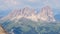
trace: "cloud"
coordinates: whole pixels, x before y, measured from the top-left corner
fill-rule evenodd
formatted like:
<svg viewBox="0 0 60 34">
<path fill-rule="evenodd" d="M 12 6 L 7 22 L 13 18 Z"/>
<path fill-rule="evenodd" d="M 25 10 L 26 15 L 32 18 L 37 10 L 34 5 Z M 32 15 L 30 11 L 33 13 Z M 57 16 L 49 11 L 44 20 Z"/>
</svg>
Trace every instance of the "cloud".
<svg viewBox="0 0 60 34">
<path fill-rule="evenodd" d="M 20 2 L 19 2 L 16 0 L 5 0 L 5 3 L 13 5 L 17 5 L 22 3 Z"/>
<path fill-rule="evenodd" d="M 60 7 L 60 3 L 59 5 L 60 1 L 58 0 L 0 0 L 0 10 L 5 9 L 3 10 L 10 8 L 16 8 L 20 7 L 27 6 L 27 5 L 35 8 L 40 8 L 42 5 L 42 7 L 47 5 L 51 5 L 49 6 L 59 8 Z"/>
<path fill-rule="evenodd" d="M 40 0 L 40 4 L 43 6 L 49 5 L 50 6 L 53 8 L 60 8 L 60 1 L 58 0 Z"/>
<path fill-rule="evenodd" d="M 56 6 L 56 7 L 60 8 L 60 1 L 58 0 L 54 0 L 54 2 Z"/>
<path fill-rule="evenodd" d="M 1 2 L 0 9 L 0 10 L 4 10 L 10 8 L 17 7 L 17 6 L 22 4 L 20 1 L 16 0 L 2 0 L 4 1 L 0 1 Z"/>
<path fill-rule="evenodd" d="M 30 2 L 35 2 L 39 0 L 37 0 L 27 0 Z"/>
</svg>

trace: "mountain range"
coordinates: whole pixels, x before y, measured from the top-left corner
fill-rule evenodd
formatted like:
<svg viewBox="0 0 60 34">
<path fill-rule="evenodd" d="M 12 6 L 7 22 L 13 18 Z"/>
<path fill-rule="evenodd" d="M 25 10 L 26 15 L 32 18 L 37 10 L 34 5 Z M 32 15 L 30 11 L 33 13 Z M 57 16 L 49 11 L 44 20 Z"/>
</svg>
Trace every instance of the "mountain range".
<svg viewBox="0 0 60 34">
<path fill-rule="evenodd" d="M 44 30 L 45 26 L 48 30 L 49 29 L 50 34 L 52 30 L 53 31 L 55 32 L 52 33 L 57 33 L 55 31 L 58 31 L 57 27 L 58 29 L 60 27 L 60 23 L 59 25 L 60 22 L 56 22 L 57 21 L 57 17 L 55 16 L 59 16 L 60 15 L 55 15 L 54 17 L 54 14 L 52 8 L 50 6 L 46 6 L 42 8 L 41 9 L 38 13 L 35 9 L 34 9 L 27 7 L 26 7 L 22 9 L 16 9 L 11 12 L 6 16 L 0 19 L 0 24 L 2 25 L 3 29 L 7 31 L 7 32 L 12 34 L 16 33 L 17 34 L 16 32 L 19 32 L 20 33 L 18 34 L 22 33 L 22 32 L 19 31 L 24 31 L 23 32 L 23 34 L 25 34 L 25 32 L 30 32 L 30 31 L 32 28 L 36 30 L 33 30 L 39 33 L 41 32 L 39 31 L 42 27 L 42 32 L 43 30 L 42 34 L 43 33 L 45 29 Z M 15 28 L 19 28 L 17 29 L 15 31 Z M 32 33 L 36 34 L 33 32 L 32 32 Z M 40 27 L 41 28 L 39 28 L 39 27 Z M 51 30 L 51 28 L 52 28 L 52 29 Z M 18 30 L 18 31 L 17 31 L 17 30 Z"/>
<path fill-rule="evenodd" d="M 55 22 L 56 21 L 54 17 L 52 8 L 48 6 L 43 7 L 37 14 L 35 10 L 36 9 L 34 9 L 27 7 L 26 7 L 22 9 L 17 9 L 13 10 L 13 11 L 3 18 L 0 20 L 9 20 L 7 19 L 12 20 L 18 20 L 23 17 L 29 19 L 33 21 L 42 21 L 51 22 Z"/>
</svg>

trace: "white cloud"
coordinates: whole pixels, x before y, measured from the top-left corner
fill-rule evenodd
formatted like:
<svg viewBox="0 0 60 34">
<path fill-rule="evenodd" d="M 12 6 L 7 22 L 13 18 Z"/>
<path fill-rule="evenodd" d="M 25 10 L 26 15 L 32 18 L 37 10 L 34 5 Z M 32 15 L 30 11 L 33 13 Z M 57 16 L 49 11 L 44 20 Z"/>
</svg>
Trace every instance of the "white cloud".
<svg viewBox="0 0 60 34">
<path fill-rule="evenodd" d="M 22 4 L 20 1 L 16 0 L 3 0 L 2 2 L 0 1 L 2 4 L 1 6 L 0 4 L 0 10 L 4 10 L 10 8 L 17 7 L 17 6 Z"/>
<path fill-rule="evenodd" d="M 60 8 L 60 1 L 58 0 L 53 0 L 56 6 L 56 7 Z"/>
<path fill-rule="evenodd" d="M 41 0 L 41 3 L 39 4 L 43 4 L 43 6 L 49 5 L 50 6 L 53 8 L 60 8 L 60 1 L 58 0 Z"/>
<path fill-rule="evenodd" d="M 7 9 L 12 7 L 12 8 L 18 8 L 18 7 L 29 6 L 29 7 L 34 7 L 34 8 L 43 6 L 42 7 L 48 5 L 52 6 L 52 7 L 57 7 L 60 8 L 60 4 L 59 4 L 60 3 L 59 0 L 0 0 L 0 11 L 1 9 Z M 35 6 L 37 6 L 35 7 Z M 2 2 L 2 3 L 1 3 Z M 26 2 L 26 3 L 25 2 Z"/>
<path fill-rule="evenodd" d="M 36 2 L 38 0 L 27 0 L 30 2 Z"/>
<path fill-rule="evenodd" d="M 6 0 L 5 3 L 13 5 L 17 5 L 22 3 L 16 0 Z"/>
</svg>

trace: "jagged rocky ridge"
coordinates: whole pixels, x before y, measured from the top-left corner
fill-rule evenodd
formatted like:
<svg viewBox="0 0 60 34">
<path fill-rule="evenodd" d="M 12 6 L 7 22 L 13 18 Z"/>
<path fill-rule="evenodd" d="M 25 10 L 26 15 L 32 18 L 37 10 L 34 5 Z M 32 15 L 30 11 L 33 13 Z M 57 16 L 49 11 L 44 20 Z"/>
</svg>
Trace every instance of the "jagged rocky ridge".
<svg viewBox="0 0 60 34">
<path fill-rule="evenodd" d="M 22 31 L 26 32 L 25 31 L 29 31 L 31 26 L 32 27 L 35 28 L 36 31 L 38 31 L 38 33 L 40 33 L 40 31 L 38 30 L 38 27 L 40 27 L 41 26 L 41 28 L 43 29 L 42 27 L 44 26 L 44 27 L 47 27 L 47 26 L 50 27 L 50 29 L 52 28 L 55 29 L 54 26 L 56 27 L 57 25 L 56 26 L 53 24 L 52 25 L 50 23 L 55 22 L 55 18 L 54 18 L 53 11 L 52 11 L 51 7 L 48 6 L 46 6 L 41 9 L 41 11 L 39 13 L 35 13 L 35 9 L 31 9 L 32 8 L 26 7 L 22 9 L 16 9 L 16 10 L 14 10 L 9 14 L 7 16 L 1 19 L 0 21 L 0 23 L 2 23 L 2 25 L 5 28 L 6 31 L 10 33 L 11 31 L 13 32 L 14 31 L 14 28 L 13 27 L 17 28 L 18 27 L 20 28 L 21 27 Z M 44 21 L 44 23 L 43 22 L 39 22 L 39 21 Z M 46 22 L 50 22 L 49 24 L 47 23 Z M 30 27 L 27 26 L 30 26 Z M 38 21 L 36 22 L 36 21 Z M 45 22 L 45 21 L 47 21 Z M 50 26 L 51 26 L 51 27 Z M 39 28 L 40 29 L 40 28 Z M 12 31 L 13 30 L 13 31 Z M 50 30 L 49 30 L 50 31 Z M 55 31 L 55 30 L 54 30 Z M 19 34 L 20 34 L 20 33 Z"/>
<path fill-rule="evenodd" d="M 23 17 L 34 21 L 42 21 L 51 22 L 55 22 L 56 21 L 54 17 L 53 12 L 51 8 L 52 7 L 46 6 L 42 8 L 40 12 L 36 14 L 35 11 L 35 9 L 32 9 L 28 7 L 26 7 L 22 9 L 17 10 L 13 10 L 10 14 L 7 14 L 9 15 L 5 17 L 1 20 L 9 20 L 7 19 L 12 20 L 17 20 Z"/>
</svg>

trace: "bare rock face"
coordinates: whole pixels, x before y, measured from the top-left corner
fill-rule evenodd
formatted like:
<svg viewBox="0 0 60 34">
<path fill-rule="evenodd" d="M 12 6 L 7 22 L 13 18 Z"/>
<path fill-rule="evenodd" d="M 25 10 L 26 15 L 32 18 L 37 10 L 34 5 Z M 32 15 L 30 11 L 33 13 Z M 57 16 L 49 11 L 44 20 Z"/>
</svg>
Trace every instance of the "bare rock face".
<svg viewBox="0 0 60 34">
<path fill-rule="evenodd" d="M 45 6 L 47 7 L 43 7 L 41 10 L 40 15 L 40 20 L 47 21 L 55 22 L 53 21 L 55 21 L 52 9 L 48 6 Z"/>
<path fill-rule="evenodd" d="M 34 14 L 34 9 L 30 9 L 29 7 L 24 7 L 26 8 L 23 8 L 22 12 L 23 16 L 32 16 L 30 15 Z"/>
<path fill-rule="evenodd" d="M 30 15 L 34 14 L 34 9 L 30 9 L 29 7 L 25 7 L 25 8 L 17 10 L 13 10 L 10 14 L 11 18 L 12 17 L 16 16 L 14 17 L 18 16 L 22 16 L 20 15 L 25 16 L 32 16 Z"/>
<path fill-rule="evenodd" d="M 25 7 L 25 8 L 17 10 L 14 10 L 5 18 L 2 20 L 6 19 L 4 20 L 8 19 L 12 20 L 17 19 L 19 19 L 23 17 L 29 19 L 34 20 L 32 21 L 37 21 L 37 16 L 35 14 L 35 9 L 32 9 L 28 7 Z"/>
<path fill-rule="evenodd" d="M 13 10 L 8 16 L 3 19 L 3 20 L 6 19 L 4 20 L 8 19 L 13 20 L 17 19 L 17 20 L 23 17 L 29 19 L 34 20 L 32 21 L 37 21 L 42 20 L 43 21 L 54 22 L 55 21 L 52 9 L 48 6 L 46 6 L 42 8 L 40 13 L 36 14 L 34 9 L 32 9 L 28 7 L 26 7 L 22 9 L 17 10 Z"/>
<path fill-rule="evenodd" d="M 1 25 L 0 28 L 0 34 L 8 34 L 2 27 Z"/>
</svg>

